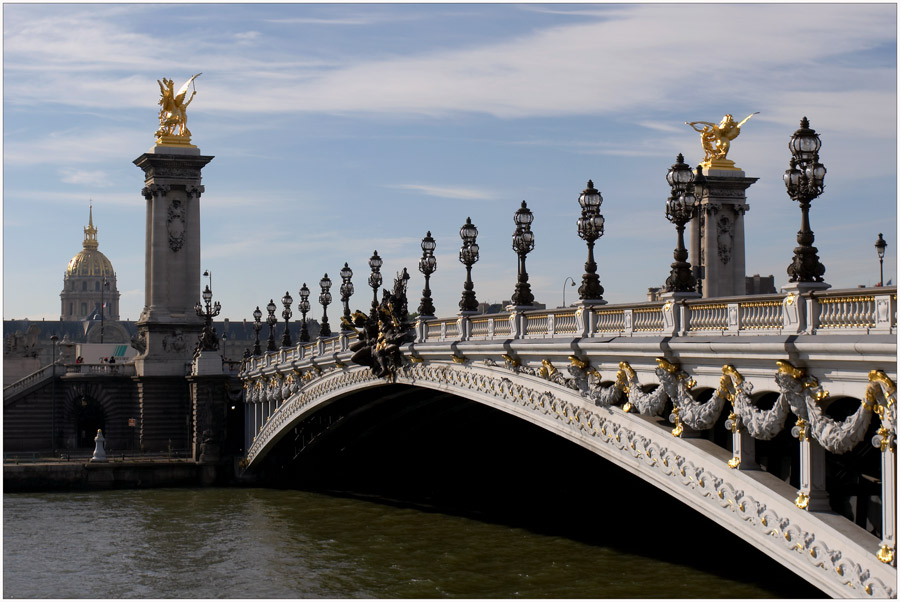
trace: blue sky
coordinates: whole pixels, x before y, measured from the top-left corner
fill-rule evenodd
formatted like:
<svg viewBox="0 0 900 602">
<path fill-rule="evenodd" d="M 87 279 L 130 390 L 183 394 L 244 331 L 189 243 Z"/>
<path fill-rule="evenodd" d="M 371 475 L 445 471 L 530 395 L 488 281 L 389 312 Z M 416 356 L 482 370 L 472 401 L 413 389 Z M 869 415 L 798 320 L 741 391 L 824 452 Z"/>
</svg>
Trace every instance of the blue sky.
<svg viewBox="0 0 900 602">
<path fill-rule="evenodd" d="M 336 283 L 345 260 L 355 270 L 353 307 L 368 308 L 367 261 L 375 248 L 383 258 L 386 284 L 405 266 L 410 271 L 410 308 L 417 306 L 424 280 L 417 268 L 421 239 L 429 229 L 436 240 L 438 265 L 431 284 L 438 315 L 456 314 L 466 270 L 458 260 L 459 230 L 469 215 L 478 228 L 481 259 L 472 269 L 478 301 L 501 302 L 515 290 L 514 213 L 524 199 L 533 211 L 536 245 L 526 262 L 535 298 L 551 307 L 561 305 L 565 277 L 582 278 L 587 246 L 576 234 L 577 197 L 590 177 L 603 195 L 607 234 L 596 243 L 600 279 L 610 303 L 641 301 L 667 278 L 676 241 L 675 228 L 665 219 L 666 172 L 679 152 L 694 166 L 703 158 L 698 135 L 683 122 L 759 113 L 743 128 L 728 157 L 758 182 L 748 190 L 746 273 L 774 274 L 776 285 L 785 285 L 801 215 L 781 183 L 789 161 L 788 140 L 805 115 L 822 138 L 821 160 L 828 168 L 825 193 L 812 203 L 811 221 L 827 282 L 838 288 L 877 283 L 879 266 L 873 244 L 881 231 L 888 243 L 884 278 L 896 281 L 897 149 L 897 4 L 4 4 L 4 53 L 3 318 L 58 319 L 66 263 L 80 250 L 91 201 L 100 247 L 116 268 L 123 318 L 137 319 L 143 307 L 145 202 L 140 194 L 144 174 L 131 163 L 153 144 L 157 122 L 158 78 L 172 78 L 178 85 L 200 71 L 189 115 L 193 142 L 214 159 L 203 171 L 202 268 L 210 270 L 223 317 L 250 320 L 253 309 L 308 284 L 313 291 L 326 271 Z M 566 287 L 567 304 L 577 297 L 574 287 Z"/>
</svg>

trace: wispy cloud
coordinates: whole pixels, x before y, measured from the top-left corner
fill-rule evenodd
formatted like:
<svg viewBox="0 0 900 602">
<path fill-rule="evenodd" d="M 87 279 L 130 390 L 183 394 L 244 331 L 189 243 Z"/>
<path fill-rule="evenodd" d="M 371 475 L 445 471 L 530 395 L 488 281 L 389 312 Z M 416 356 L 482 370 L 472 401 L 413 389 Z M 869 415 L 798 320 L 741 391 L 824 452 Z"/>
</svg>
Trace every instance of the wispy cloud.
<svg viewBox="0 0 900 602">
<path fill-rule="evenodd" d="M 440 198 L 460 200 L 493 200 L 497 198 L 497 195 L 489 191 L 470 188 L 454 187 L 444 187 L 431 185 L 411 184 L 399 184 L 390 186 L 390 188 L 415 191 L 426 195 Z"/>
<path fill-rule="evenodd" d="M 109 187 L 113 185 L 107 173 L 101 170 L 62 169 L 61 172 L 61 180 L 65 183 L 95 187 Z"/>
</svg>

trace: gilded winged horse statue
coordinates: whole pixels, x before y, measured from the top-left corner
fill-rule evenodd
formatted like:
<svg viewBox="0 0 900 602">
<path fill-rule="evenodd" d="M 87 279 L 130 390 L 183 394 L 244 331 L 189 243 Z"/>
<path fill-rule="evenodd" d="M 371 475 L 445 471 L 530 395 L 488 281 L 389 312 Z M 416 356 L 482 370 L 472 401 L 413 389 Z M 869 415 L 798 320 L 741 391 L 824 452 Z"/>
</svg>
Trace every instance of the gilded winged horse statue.
<svg viewBox="0 0 900 602">
<path fill-rule="evenodd" d="M 161 97 L 158 103 L 161 107 L 159 115 L 160 126 L 156 133 L 157 137 L 164 137 L 175 136 L 189 139 L 191 134 L 187 126 L 187 115 L 186 110 L 196 93 L 196 89 L 192 92 L 189 98 L 185 101 L 188 89 L 194 81 L 202 73 L 198 73 L 185 82 L 176 93 L 173 80 L 167 79 L 157 80 L 161 91 Z"/>
</svg>

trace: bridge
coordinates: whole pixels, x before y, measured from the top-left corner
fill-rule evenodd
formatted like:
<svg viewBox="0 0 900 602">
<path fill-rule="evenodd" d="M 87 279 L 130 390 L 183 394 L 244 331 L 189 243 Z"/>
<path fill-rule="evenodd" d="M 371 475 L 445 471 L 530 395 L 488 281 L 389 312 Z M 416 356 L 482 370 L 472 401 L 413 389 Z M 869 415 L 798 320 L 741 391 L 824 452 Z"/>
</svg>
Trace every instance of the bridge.
<svg viewBox="0 0 900 602">
<path fill-rule="evenodd" d="M 646 481 L 734 533 L 833 597 L 896 598 L 896 287 L 857 289 L 702 299 L 682 299 L 626 305 L 593 305 L 536 311 L 510 306 L 507 313 L 422 319 L 411 325 L 408 341 L 398 346 L 391 370 L 351 362 L 364 334 L 346 325 L 341 333 L 247 358 L 240 373 L 245 399 L 245 470 L 253 471 L 279 443 L 289 442 L 297 452 L 334 429 L 334 419 L 315 421 L 330 404 L 359 392 L 397 385 L 446 393 L 497 409 L 577 444 Z M 780 469 L 767 443 L 790 436 L 795 471 Z M 841 458 L 856 458 L 842 466 L 856 466 L 854 496 L 837 486 Z M 857 506 L 843 515 L 833 511 L 829 503 L 841 495 Z M 879 508 L 870 533 L 864 516 L 866 503 Z M 871 497 L 864 493 L 865 482 L 877 489 Z"/>
</svg>

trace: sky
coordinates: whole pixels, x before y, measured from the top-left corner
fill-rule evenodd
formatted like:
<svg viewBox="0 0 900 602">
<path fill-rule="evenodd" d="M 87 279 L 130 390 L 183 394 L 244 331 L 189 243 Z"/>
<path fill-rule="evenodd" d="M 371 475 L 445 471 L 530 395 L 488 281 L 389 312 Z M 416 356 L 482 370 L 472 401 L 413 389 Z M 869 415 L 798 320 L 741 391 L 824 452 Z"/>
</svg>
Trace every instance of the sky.
<svg viewBox="0 0 900 602">
<path fill-rule="evenodd" d="M 469 216 L 479 231 L 480 260 L 472 270 L 477 300 L 495 303 L 511 298 L 516 280 L 513 215 L 524 199 L 534 214 L 535 247 L 525 261 L 534 296 L 550 308 L 574 302 L 584 269 L 587 245 L 577 236 L 578 197 L 590 178 L 602 193 L 605 234 L 595 245 L 600 280 L 609 303 L 644 302 L 648 288 L 665 283 L 677 234 L 665 217 L 666 173 L 680 152 L 692 166 L 704 159 L 698 135 L 684 122 L 760 113 L 743 126 L 728 155 L 748 176 L 760 179 L 747 190 L 746 274 L 774 275 L 776 287 L 787 283 L 801 210 L 787 195 L 781 178 L 791 159 L 787 143 L 805 115 L 821 137 L 820 160 L 827 168 L 824 193 L 812 203 L 810 220 L 827 282 L 836 288 L 872 286 L 880 279 L 874 244 L 880 231 L 887 242 L 885 280 L 897 281 L 897 4 L 26 4 L 3 4 L 3 319 L 59 320 L 63 278 L 68 261 L 81 249 L 91 203 L 100 249 L 116 268 L 122 319 L 137 320 L 143 308 L 145 215 L 142 171 L 131 162 L 152 147 L 158 123 L 159 78 L 181 83 L 201 72 L 188 113 L 192 142 L 213 159 L 203 170 L 201 254 L 224 318 L 252 320 L 251 312 L 290 291 L 297 303 L 303 282 L 313 290 L 311 318 L 319 319 L 318 282 L 326 272 L 334 280 L 332 318 L 339 313 L 339 272 L 346 261 L 354 272 L 351 308 L 369 308 L 368 259 L 377 249 L 386 286 L 406 266 L 411 310 L 417 306 L 425 280 L 417 268 L 426 231 L 436 239 L 437 270 L 430 280 L 438 316 L 456 315 L 466 271 L 459 261 L 460 228 Z"/>
</svg>

